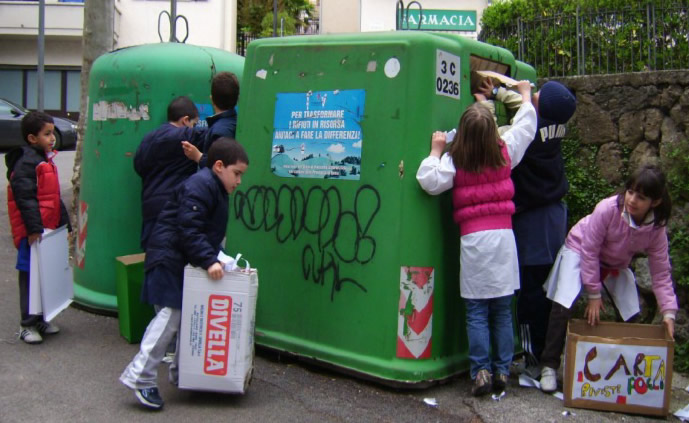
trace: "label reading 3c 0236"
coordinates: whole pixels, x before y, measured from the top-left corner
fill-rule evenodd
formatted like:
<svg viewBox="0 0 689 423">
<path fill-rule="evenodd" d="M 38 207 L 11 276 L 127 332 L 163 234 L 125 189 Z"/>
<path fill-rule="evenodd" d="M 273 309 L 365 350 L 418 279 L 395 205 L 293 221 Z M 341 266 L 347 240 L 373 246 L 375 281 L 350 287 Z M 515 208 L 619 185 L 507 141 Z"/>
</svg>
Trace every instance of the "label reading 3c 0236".
<svg viewBox="0 0 689 423">
<path fill-rule="evenodd" d="M 460 77 L 460 58 L 457 56 L 441 50 L 436 50 L 436 78 L 435 82 L 436 94 L 450 97 L 458 100 L 460 97 L 459 85 Z"/>
</svg>

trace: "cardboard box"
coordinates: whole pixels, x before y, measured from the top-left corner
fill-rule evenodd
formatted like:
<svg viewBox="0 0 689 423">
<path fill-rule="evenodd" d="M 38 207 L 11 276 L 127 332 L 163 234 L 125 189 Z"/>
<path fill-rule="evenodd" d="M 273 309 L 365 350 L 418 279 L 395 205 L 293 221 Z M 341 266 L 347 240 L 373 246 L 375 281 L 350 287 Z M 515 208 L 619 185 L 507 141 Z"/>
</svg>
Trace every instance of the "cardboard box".
<svg viewBox="0 0 689 423">
<path fill-rule="evenodd" d="M 258 274 L 254 268 L 249 272 L 226 272 L 223 279 L 216 281 L 209 278 L 205 270 L 188 266 L 185 269 L 182 314 L 179 349 L 179 387 L 185 389 L 233 393 L 243 393 L 247 390 L 253 370 L 255 313 L 258 287 Z"/>
<path fill-rule="evenodd" d="M 668 335 L 664 325 L 649 325 L 603 322 L 595 326 L 590 326 L 586 321 L 574 319 L 569 322 L 565 353 L 564 406 L 659 416 L 668 415 L 671 395 L 674 342 Z"/>
<path fill-rule="evenodd" d="M 139 343 L 149 323 L 155 315 L 153 306 L 140 302 L 141 294 L 144 278 L 144 267 L 145 253 L 136 254 L 116 257 L 115 268 L 119 330 L 121 335 L 130 343 Z"/>
</svg>

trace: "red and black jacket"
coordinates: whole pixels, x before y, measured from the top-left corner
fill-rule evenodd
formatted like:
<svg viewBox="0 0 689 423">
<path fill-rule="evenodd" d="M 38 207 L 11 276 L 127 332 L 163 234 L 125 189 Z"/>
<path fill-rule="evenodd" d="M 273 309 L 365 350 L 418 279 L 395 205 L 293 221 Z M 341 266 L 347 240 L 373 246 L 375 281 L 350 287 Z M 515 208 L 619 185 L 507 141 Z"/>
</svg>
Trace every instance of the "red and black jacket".
<svg viewBox="0 0 689 423">
<path fill-rule="evenodd" d="M 10 152 L 6 155 L 7 175 L 9 182 L 7 189 L 8 210 L 14 243 L 18 249 L 21 239 L 35 233 L 43 233 L 44 228 L 55 229 L 65 224 L 70 224 L 65 206 L 60 197 L 60 188 L 57 169 L 51 158 L 46 157 L 45 152 L 33 146 L 25 146 Z"/>
</svg>

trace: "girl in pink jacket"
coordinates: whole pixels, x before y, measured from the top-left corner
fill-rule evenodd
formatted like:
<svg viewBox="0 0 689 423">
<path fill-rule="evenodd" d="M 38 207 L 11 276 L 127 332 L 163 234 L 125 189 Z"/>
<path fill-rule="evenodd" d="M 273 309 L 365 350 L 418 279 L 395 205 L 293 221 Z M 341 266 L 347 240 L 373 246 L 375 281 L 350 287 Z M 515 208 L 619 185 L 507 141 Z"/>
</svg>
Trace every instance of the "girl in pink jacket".
<svg viewBox="0 0 689 423">
<path fill-rule="evenodd" d="M 627 320 L 639 311 L 638 298 L 634 276 L 629 268 L 632 258 L 639 253 L 647 253 L 654 293 L 663 316 L 663 321 L 670 335 L 674 336 L 674 319 L 678 306 L 671 278 L 666 227 L 671 211 L 671 201 L 667 191 L 665 176 L 659 168 L 651 165 L 642 166 L 627 182 L 623 193 L 601 200 L 592 213 L 581 220 L 571 229 L 545 285 L 548 297 L 553 303 L 548 325 L 545 348 L 541 358 L 542 368 L 540 384 L 544 393 L 557 390 L 556 375 L 565 341 L 567 323 L 572 314 L 571 308 L 583 286 L 588 301 L 584 316 L 592 326 L 600 322 L 600 312 L 603 308 L 601 293 L 604 284 L 623 320 Z"/>
</svg>

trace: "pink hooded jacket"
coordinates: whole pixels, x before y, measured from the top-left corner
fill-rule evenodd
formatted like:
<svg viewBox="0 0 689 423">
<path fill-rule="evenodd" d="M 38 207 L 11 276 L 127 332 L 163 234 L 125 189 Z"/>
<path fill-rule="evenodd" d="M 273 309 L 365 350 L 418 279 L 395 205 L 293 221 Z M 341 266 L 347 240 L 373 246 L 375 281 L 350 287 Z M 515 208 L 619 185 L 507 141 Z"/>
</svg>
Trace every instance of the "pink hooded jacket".
<svg viewBox="0 0 689 423">
<path fill-rule="evenodd" d="M 579 221 L 570 231 L 565 242 L 566 247 L 580 254 L 580 263 L 581 281 L 587 293 L 595 296 L 599 295 L 602 288 L 600 273 L 601 268 L 620 269 L 629 267 L 632 257 L 638 253 L 647 253 L 653 290 L 661 312 L 676 311 L 678 306 L 671 279 L 671 267 L 669 263 L 667 234 L 665 226 L 659 227 L 650 224 L 635 228 L 631 227 L 622 216 L 622 211 L 617 202 L 617 194 L 599 202 L 593 212 Z"/>
</svg>

